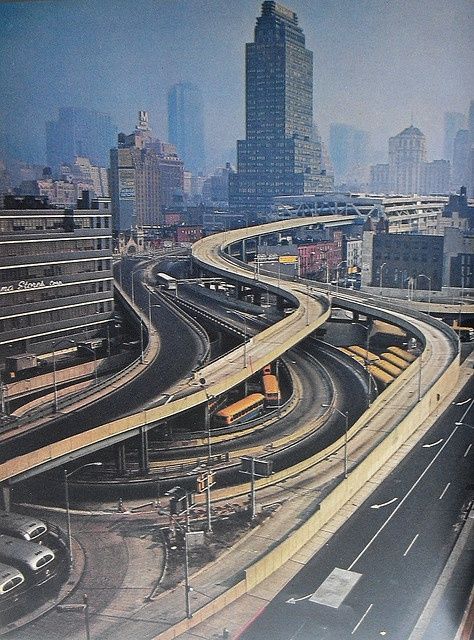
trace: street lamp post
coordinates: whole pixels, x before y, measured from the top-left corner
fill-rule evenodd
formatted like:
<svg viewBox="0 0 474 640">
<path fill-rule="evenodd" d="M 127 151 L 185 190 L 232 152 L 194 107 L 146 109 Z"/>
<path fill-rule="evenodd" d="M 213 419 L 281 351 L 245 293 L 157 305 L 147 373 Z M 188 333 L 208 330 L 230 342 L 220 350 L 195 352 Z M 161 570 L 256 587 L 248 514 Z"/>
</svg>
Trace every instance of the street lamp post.
<svg viewBox="0 0 474 640">
<path fill-rule="evenodd" d="M 368 406 L 370 407 L 371 403 L 372 387 L 372 377 L 369 368 L 369 357 L 370 335 L 370 327 L 365 325 L 360 322 L 353 322 L 350 324 L 361 326 L 366 332 L 366 349 L 365 368 L 367 373 L 368 381 Z"/>
<path fill-rule="evenodd" d="M 238 315 L 240 317 L 244 320 L 244 333 L 243 356 L 243 368 L 247 368 L 247 340 L 248 336 L 247 323 L 247 319 L 245 315 L 240 313 L 239 312 L 234 310 L 235 311 L 225 311 L 227 312 L 225 313 Z"/>
<path fill-rule="evenodd" d="M 430 315 L 431 295 L 431 277 L 427 276 L 428 275 L 421 273 L 423 274 L 418 274 L 417 279 L 423 277 L 427 279 L 429 288 L 428 291 L 428 315 Z"/>
<path fill-rule="evenodd" d="M 328 404 L 323 404 L 320 406 L 327 408 L 331 408 L 343 417 L 345 421 L 344 440 L 344 478 L 346 479 L 348 476 L 348 412 L 343 412 L 336 407 Z"/>
<path fill-rule="evenodd" d="M 383 271 L 384 267 L 388 264 L 385 262 L 380 265 L 379 278 L 379 282 L 380 294 L 382 294 L 382 293 L 383 285 L 382 287 L 383 281 Z"/>
<path fill-rule="evenodd" d="M 339 277 L 340 273 L 339 270 L 342 264 L 346 263 L 346 272 L 347 270 L 347 260 L 343 260 L 337 264 L 336 267 L 336 297 L 338 293 Z"/>
<path fill-rule="evenodd" d="M 78 611 L 84 611 L 85 621 L 86 640 L 90 640 L 91 636 L 90 635 L 89 605 L 87 594 L 83 594 L 83 604 L 71 604 L 57 605 L 57 609 L 59 612 Z"/>
<path fill-rule="evenodd" d="M 79 471 L 87 467 L 96 466 L 102 466 L 102 462 L 94 462 L 85 464 L 77 468 L 70 472 L 64 469 L 64 487 L 66 508 L 67 528 L 68 549 L 70 566 L 72 566 L 73 562 L 72 537 L 71 528 L 70 508 L 69 495 L 69 490 L 68 479 L 73 475 Z"/>
</svg>

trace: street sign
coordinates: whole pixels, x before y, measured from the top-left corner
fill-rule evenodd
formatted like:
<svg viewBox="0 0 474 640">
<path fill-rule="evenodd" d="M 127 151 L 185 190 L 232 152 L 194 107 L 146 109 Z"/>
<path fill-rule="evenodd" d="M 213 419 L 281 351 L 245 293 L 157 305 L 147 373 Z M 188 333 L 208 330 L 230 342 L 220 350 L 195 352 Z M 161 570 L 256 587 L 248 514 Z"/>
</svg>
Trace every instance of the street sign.
<svg viewBox="0 0 474 640">
<path fill-rule="evenodd" d="M 241 462 L 240 472 L 252 475 L 252 460 L 253 462 L 253 476 L 266 477 L 272 475 L 273 461 L 256 458 L 252 458 L 251 456 L 243 456 L 240 458 Z"/>
<path fill-rule="evenodd" d="M 298 262 L 298 256 L 293 255 L 290 255 L 286 256 L 280 256 L 278 261 L 282 264 L 294 264 Z"/>
</svg>

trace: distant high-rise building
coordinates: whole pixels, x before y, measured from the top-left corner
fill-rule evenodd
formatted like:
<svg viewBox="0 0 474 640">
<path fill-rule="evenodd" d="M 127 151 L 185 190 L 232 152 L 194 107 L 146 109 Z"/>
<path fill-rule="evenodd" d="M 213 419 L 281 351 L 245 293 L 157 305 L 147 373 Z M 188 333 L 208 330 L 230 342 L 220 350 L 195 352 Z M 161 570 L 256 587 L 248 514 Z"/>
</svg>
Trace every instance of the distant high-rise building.
<svg viewBox="0 0 474 640">
<path fill-rule="evenodd" d="M 382 194 L 387 194 L 389 191 L 389 164 L 377 164 L 370 167 L 370 174 L 369 189 L 371 193 Z"/>
<path fill-rule="evenodd" d="M 410 126 L 397 135 L 389 138 L 389 192 L 406 195 L 420 193 L 422 164 L 426 161 L 426 143 L 424 134 L 416 127 Z"/>
<path fill-rule="evenodd" d="M 421 171 L 420 184 L 420 193 L 428 195 L 433 194 L 449 194 L 451 187 L 451 166 L 448 160 L 441 159 L 430 162 L 423 163 Z"/>
<path fill-rule="evenodd" d="M 172 204 L 174 195 L 183 190 L 183 163 L 179 158 L 173 145 L 154 139 L 148 124 L 147 112 L 140 111 L 139 122 L 134 132 L 130 135 L 118 134 L 118 148 L 110 149 L 110 188 L 111 192 L 114 230 L 125 230 L 146 225 L 158 225 L 164 222 L 164 209 Z"/>
<path fill-rule="evenodd" d="M 452 181 L 452 185 L 455 190 L 457 190 L 462 186 L 469 187 L 470 181 L 469 169 L 470 155 L 470 132 L 466 129 L 461 129 L 456 134 L 453 145 L 453 160 Z"/>
<path fill-rule="evenodd" d="M 246 44 L 246 139 L 237 142 L 237 172 L 230 175 L 229 188 L 229 204 L 232 211 L 246 213 L 248 221 L 270 212 L 273 197 L 280 195 L 295 195 L 332 189 L 332 180 L 321 171 L 321 145 L 313 139 L 313 65 L 312 52 L 305 48 L 305 38 L 295 12 L 273 1 L 266 0 L 262 5 L 262 14 L 257 19 L 254 42 Z"/>
<path fill-rule="evenodd" d="M 346 181 L 350 172 L 354 169 L 367 163 L 369 137 L 367 132 L 359 130 L 351 126 L 340 123 L 335 123 L 330 125 L 329 151 L 334 169 L 336 182 Z"/>
<path fill-rule="evenodd" d="M 205 164 L 204 137 L 204 123 L 202 97 L 199 88 L 188 82 L 182 82 L 172 86 L 168 94 L 168 137 L 171 143 L 175 145 L 178 153 L 183 162 L 186 169 L 194 173 L 203 172 Z"/>
<path fill-rule="evenodd" d="M 59 112 L 59 119 L 46 123 L 46 141 L 47 163 L 56 173 L 62 164 L 73 164 L 76 156 L 88 157 L 93 165 L 107 167 L 109 151 L 115 142 L 117 130 L 109 115 L 82 108 L 61 108 Z"/>
<path fill-rule="evenodd" d="M 465 118 L 464 114 L 457 112 L 446 112 L 444 115 L 444 135 L 443 158 L 452 162 L 453 156 L 453 147 L 454 139 L 458 131 L 464 128 L 465 122 Z"/>
</svg>

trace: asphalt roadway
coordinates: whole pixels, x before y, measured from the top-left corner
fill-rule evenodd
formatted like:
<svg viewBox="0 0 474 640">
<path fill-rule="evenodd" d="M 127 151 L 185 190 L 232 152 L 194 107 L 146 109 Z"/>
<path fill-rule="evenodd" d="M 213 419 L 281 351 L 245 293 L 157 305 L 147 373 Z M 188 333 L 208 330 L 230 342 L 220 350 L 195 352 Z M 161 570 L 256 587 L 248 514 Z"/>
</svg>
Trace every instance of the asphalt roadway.
<svg viewBox="0 0 474 640">
<path fill-rule="evenodd" d="M 89 429 L 138 410 L 188 374 L 199 362 L 204 350 L 202 342 L 194 331 L 169 305 L 152 298 L 151 314 L 153 324 L 161 337 L 160 350 L 157 358 L 145 368 L 142 374 L 93 403 L 81 407 L 79 411 L 73 412 L 50 421 L 43 427 L 35 429 L 34 434 L 28 432 L 2 444 L 0 455 L 0 462 L 31 451 L 55 441 L 59 432 L 63 438 L 82 432 L 86 424 Z M 134 294 L 137 305 L 144 310 L 148 310 L 148 295 L 135 270 L 134 283 Z M 122 270 L 123 285 L 130 291 L 132 264 Z M 166 336 L 174 336 L 170 341 Z M 179 334 L 179 339 L 174 339 Z"/>
<path fill-rule="evenodd" d="M 473 430 L 474 418 L 474 383 L 473 379 L 456 400 L 460 406 L 451 406 L 399 466 L 327 543 L 281 591 L 239 638 L 243 640 L 339 640 L 355 639 L 368 640 L 385 637 L 395 640 L 407 640 L 445 564 L 459 532 L 466 508 L 473 495 L 472 474 Z M 439 624 L 430 628 L 429 640 L 448 640 L 447 629 L 456 632 L 469 590 L 469 572 L 473 567 L 468 565 L 463 572 L 464 590 L 452 589 L 448 607 L 444 607 Z M 360 577 L 338 608 L 310 601 L 311 597 L 336 567 L 349 571 L 355 579 Z M 287 603 L 294 598 L 294 604 Z"/>
</svg>

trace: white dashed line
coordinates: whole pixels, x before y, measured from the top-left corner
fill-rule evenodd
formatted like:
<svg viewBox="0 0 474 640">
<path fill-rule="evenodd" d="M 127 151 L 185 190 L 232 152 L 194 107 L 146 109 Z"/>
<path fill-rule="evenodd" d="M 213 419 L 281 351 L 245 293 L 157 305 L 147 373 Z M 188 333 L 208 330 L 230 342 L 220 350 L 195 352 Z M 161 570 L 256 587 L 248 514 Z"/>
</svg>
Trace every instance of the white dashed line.
<svg viewBox="0 0 474 640">
<path fill-rule="evenodd" d="M 372 604 L 370 604 L 366 611 L 361 618 L 357 624 L 352 631 L 351 634 L 352 635 L 355 633 L 365 618 L 373 606 L 373 602 Z"/>
<path fill-rule="evenodd" d="M 408 547 L 407 548 L 403 555 L 405 557 L 406 557 L 413 545 L 416 541 L 419 536 L 419 534 L 416 534 L 415 536 Z"/>
<path fill-rule="evenodd" d="M 439 500 L 441 500 L 443 498 L 451 483 L 449 482 L 448 482 L 440 496 L 439 495 Z"/>
</svg>

